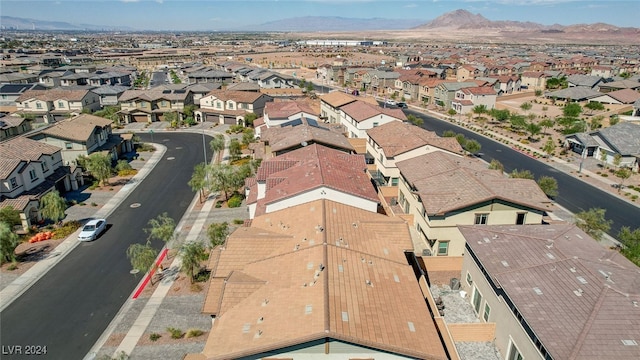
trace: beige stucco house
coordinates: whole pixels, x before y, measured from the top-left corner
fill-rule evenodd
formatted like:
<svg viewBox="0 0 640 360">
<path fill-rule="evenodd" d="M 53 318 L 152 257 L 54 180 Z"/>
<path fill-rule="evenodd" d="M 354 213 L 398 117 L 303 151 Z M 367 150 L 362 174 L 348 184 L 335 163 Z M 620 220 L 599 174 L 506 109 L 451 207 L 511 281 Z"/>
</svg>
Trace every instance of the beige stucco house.
<svg viewBox="0 0 640 360">
<path fill-rule="evenodd" d="M 179 119 L 184 119 L 184 114 L 185 106 L 193 104 L 193 94 L 187 89 L 174 89 L 160 86 L 147 90 L 126 90 L 118 99 L 121 109 L 118 113 L 120 117 L 120 122 L 126 124 L 134 122 L 149 122 L 164 121 L 166 113 L 176 113 Z"/>
<path fill-rule="evenodd" d="M 383 108 L 376 104 L 371 104 L 367 102 L 358 100 L 340 107 L 339 114 L 340 123 L 345 127 L 348 138 L 367 138 L 366 131 L 375 127 L 383 125 L 390 122 L 400 122 L 407 121 L 407 117 L 401 109 L 397 108 Z"/>
<path fill-rule="evenodd" d="M 30 90 L 26 91 L 16 99 L 16 104 L 18 112 L 27 116 L 42 117 L 45 122 L 54 122 L 65 118 L 72 114 L 81 114 L 85 109 L 92 112 L 101 108 L 99 95 L 90 90 L 76 90 L 62 89 L 61 88 L 48 90 Z"/>
<path fill-rule="evenodd" d="M 267 103 L 273 101 L 273 98 L 265 94 L 259 92 L 247 91 L 221 90 L 213 90 L 200 99 L 200 108 L 194 112 L 197 122 L 212 121 L 219 124 L 243 125 L 245 116 L 249 113 L 254 113 L 259 117 L 263 116 L 265 107 Z"/>
<path fill-rule="evenodd" d="M 491 110 L 495 107 L 497 96 L 496 91 L 491 87 L 472 87 L 468 88 L 463 88 L 455 92 L 455 97 L 451 104 L 452 109 L 456 110 L 457 114 L 465 114 L 471 112 L 474 107 L 484 105 L 487 110 Z"/>
</svg>

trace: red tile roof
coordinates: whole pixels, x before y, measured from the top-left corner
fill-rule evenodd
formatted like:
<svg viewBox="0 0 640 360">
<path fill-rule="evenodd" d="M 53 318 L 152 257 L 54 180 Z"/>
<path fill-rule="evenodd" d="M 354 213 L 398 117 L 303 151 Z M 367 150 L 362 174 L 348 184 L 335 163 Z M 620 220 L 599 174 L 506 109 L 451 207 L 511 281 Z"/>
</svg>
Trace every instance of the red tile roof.
<svg viewBox="0 0 640 360">
<path fill-rule="evenodd" d="M 389 108 L 383 108 L 378 105 L 369 104 L 369 103 L 361 101 L 355 101 L 341 107 L 341 110 L 351 117 L 357 122 L 359 122 L 370 119 L 376 116 L 383 114 L 402 121 L 406 121 L 407 118 L 402 109 L 396 108 L 393 109 Z"/>
<path fill-rule="evenodd" d="M 441 138 L 435 133 L 416 126 L 409 123 L 395 122 L 395 121 L 367 130 L 367 135 L 378 145 L 383 149 L 385 156 L 391 158 L 401 154 L 424 146 L 431 145 L 450 152 L 458 154 L 463 152 L 462 148 L 455 138 Z"/>
</svg>

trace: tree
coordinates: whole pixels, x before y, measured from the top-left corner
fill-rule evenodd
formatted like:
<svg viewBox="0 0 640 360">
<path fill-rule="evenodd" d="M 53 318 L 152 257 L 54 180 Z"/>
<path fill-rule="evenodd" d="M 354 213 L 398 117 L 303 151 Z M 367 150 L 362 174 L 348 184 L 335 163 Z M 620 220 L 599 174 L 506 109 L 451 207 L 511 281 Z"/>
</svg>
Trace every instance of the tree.
<svg viewBox="0 0 640 360">
<path fill-rule="evenodd" d="M 499 170 L 502 174 L 504 171 L 504 167 L 502 163 L 498 160 L 496 159 L 492 159 L 488 167 L 490 169 L 495 170 Z"/>
<path fill-rule="evenodd" d="M 640 227 L 632 231 L 629 227 L 622 227 L 618 235 L 618 239 L 622 244 L 621 252 L 624 256 L 635 264 L 640 266 Z"/>
<path fill-rule="evenodd" d="M 621 167 L 623 168 L 620 168 L 613 174 L 620 179 L 620 183 L 617 185 L 618 191 L 619 194 L 624 184 L 624 181 L 630 177 L 632 173 L 630 168 L 625 167 Z"/>
<path fill-rule="evenodd" d="M 587 211 L 580 212 L 575 215 L 576 221 L 576 225 L 596 240 L 601 240 L 603 234 L 609 230 L 611 225 L 611 221 L 605 218 L 606 209 L 598 208 L 592 208 Z"/>
<path fill-rule="evenodd" d="M 533 180 L 534 179 L 534 175 L 528 170 L 522 170 L 514 169 L 510 174 L 510 178 L 516 178 L 529 179 Z"/>
<path fill-rule="evenodd" d="M 467 141 L 467 140 L 463 134 L 456 134 L 455 137 L 459 144 L 464 148 Z"/>
<path fill-rule="evenodd" d="M 56 223 L 65 217 L 65 211 L 67 207 L 65 199 L 61 196 L 57 190 L 52 190 L 43 196 L 40 200 L 40 210 L 43 217 L 52 221 Z"/>
<path fill-rule="evenodd" d="M 601 149 L 599 149 L 600 152 L 599 159 L 602 163 L 602 167 L 605 168 L 606 168 L 606 164 L 608 157 L 608 153 L 605 151 Z"/>
<path fill-rule="evenodd" d="M 213 152 L 217 154 L 220 154 L 225 147 L 225 139 L 223 135 L 221 134 L 216 134 L 210 142 L 209 144 L 212 151 Z"/>
<path fill-rule="evenodd" d="M 145 244 L 131 244 L 127 249 L 126 253 L 131 263 L 133 269 L 138 271 L 142 273 L 146 273 L 154 268 L 155 262 L 158 253 L 148 242 Z M 151 279 L 153 285 L 153 276 Z"/>
<path fill-rule="evenodd" d="M 105 118 L 110 120 L 116 124 L 119 120 L 118 112 L 120 111 L 120 108 L 117 106 L 108 105 L 110 106 L 106 106 L 101 110 L 97 111 L 93 114 L 96 116 Z"/>
<path fill-rule="evenodd" d="M 613 126 L 619 123 L 620 119 L 620 117 L 616 114 L 612 115 L 611 114 L 609 121 L 610 125 Z"/>
<path fill-rule="evenodd" d="M 247 128 L 243 133 L 242 140 L 242 144 L 246 146 L 251 143 L 255 141 L 255 135 L 253 129 Z"/>
<path fill-rule="evenodd" d="M 178 128 L 180 125 L 177 112 L 167 112 L 165 113 L 164 114 L 164 121 L 168 122 L 169 123 L 171 128 Z"/>
<path fill-rule="evenodd" d="M 85 164 L 88 170 L 94 178 L 105 185 L 108 185 L 108 180 L 112 173 L 111 163 L 111 159 L 106 155 L 99 153 L 93 153 L 86 159 Z"/>
<path fill-rule="evenodd" d="M 613 165 L 617 168 L 615 169 L 619 168 L 622 160 L 622 155 L 618 153 L 616 153 L 613 158 Z"/>
<path fill-rule="evenodd" d="M 231 139 L 229 146 L 229 153 L 232 161 L 238 160 L 240 158 L 241 154 L 241 146 L 240 142 L 236 139 Z"/>
<path fill-rule="evenodd" d="M 556 179 L 552 177 L 548 176 L 541 176 L 537 181 L 538 185 L 541 189 L 549 198 L 553 198 L 557 196 L 558 194 L 558 184 Z"/>
<path fill-rule="evenodd" d="M 511 124 L 512 129 L 516 130 L 520 130 L 526 127 L 527 124 L 526 119 L 524 116 L 516 114 L 512 114 L 509 119 Z"/>
<path fill-rule="evenodd" d="M 588 102 L 584 107 L 590 110 L 590 113 L 593 114 L 593 112 L 597 111 L 601 111 L 605 109 L 604 105 L 602 103 L 598 102 L 590 101 L 592 102 Z"/>
<path fill-rule="evenodd" d="M 539 122 L 539 125 L 544 128 L 544 133 L 547 134 L 548 134 L 548 128 L 550 128 L 554 126 L 556 121 L 550 118 L 545 118 Z"/>
<path fill-rule="evenodd" d="M 604 119 L 604 116 L 600 115 L 592 117 L 589 123 L 589 126 L 591 130 L 597 129 L 601 127 L 602 127 L 602 123 Z"/>
<path fill-rule="evenodd" d="M 450 130 L 446 130 L 444 131 L 442 136 L 445 137 L 455 137 L 456 135 L 456 133 L 454 131 Z"/>
<path fill-rule="evenodd" d="M 216 164 L 211 167 L 208 175 L 209 179 L 210 189 L 213 191 L 220 191 L 224 193 L 224 199 L 227 200 L 229 196 L 229 193 L 236 189 L 243 184 L 239 181 L 244 181 L 244 179 L 240 180 L 235 168 L 228 164 Z"/>
<path fill-rule="evenodd" d="M 170 242 L 174 237 L 174 233 L 176 226 L 175 221 L 165 212 L 155 217 L 157 218 L 150 219 L 148 223 L 149 227 L 143 230 L 148 234 L 148 241 L 155 240 L 160 240 L 166 243 Z"/>
<path fill-rule="evenodd" d="M 224 244 L 229 234 L 228 222 L 224 222 L 222 223 L 214 223 L 210 224 L 207 230 L 207 234 L 210 240 L 212 248 Z"/>
<path fill-rule="evenodd" d="M 256 114 L 251 112 L 252 113 L 247 113 L 244 117 L 245 126 L 252 126 L 253 128 L 253 123 L 258 117 Z"/>
<path fill-rule="evenodd" d="M 550 157 L 554 152 L 556 146 L 552 138 L 550 137 L 549 137 L 546 142 L 542 148 L 542 149 L 547 155 L 547 157 Z"/>
<path fill-rule="evenodd" d="M 467 151 L 472 155 L 477 153 L 480 151 L 481 147 L 480 143 L 474 139 L 470 139 L 466 141 L 463 147 L 463 148 Z"/>
<path fill-rule="evenodd" d="M 532 104 L 528 102 L 525 102 L 520 105 L 520 109 L 522 109 L 526 113 L 530 110 L 532 109 Z"/>
<path fill-rule="evenodd" d="M 472 112 L 476 115 L 478 116 L 484 114 L 488 112 L 486 105 L 477 105 L 472 108 Z"/>
<path fill-rule="evenodd" d="M 539 134 L 541 130 L 541 128 L 538 124 L 531 122 L 526 125 L 526 130 L 530 135 L 530 139 L 531 139 L 535 138 L 533 137 Z"/>
<path fill-rule="evenodd" d="M 563 110 L 563 115 L 566 117 L 576 118 L 580 115 L 582 111 L 582 107 L 577 103 L 569 103 L 564 106 Z"/>
<path fill-rule="evenodd" d="M 450 108 L 447 112 L 448 115 L 452 117 L 456 115 L 457 113 L 456 109 Z"/>
<path fill-rule="evenodd" d="M 543 92 L 542 90 L 538 89 L 537 88 L 534 92 L 535 96 L 538 97 L 542 96 Z"/>
<path fill-rule="evenodd" d="M 10 224 L 4 221 L 0 221 L 0 264 L 6 262 L 10 262 L 15 261 L 15 248 L 20 244 L 20 240 L 17 234 L 12 231 Z"/>
<path fill-rule="evenodd" d="M 6 206 L 8 207 L 1 208 L 0 211 L 0 222 L 2 222 L 6 223 L 12 228 L 17 225 L 21 225 L 20 211 L 15 209 L 11 206 Z"/>
<path fill-rule="evenodd" d="M 490 115 L 495 118 L 497 122 L 503 123 L 507 121 L 511 116 L 511 112 L 507 109 L 499 110 L 494 108 L 490 111 Z"/>
<path fill-rule="evenodd" d="M 190 242 L 185 244 L 181 248 L 181 257 L 182 261 L 181 266 L 181 270 L 186 273 L 189 277 L 192 284 L 194 283 L 195 275 L 197 270 L 199 271 L 201 264 L 201 262 L 207 258 L 207 254 L 203 245 L 199 242 Z"/>
<path fill-rule="evenodd" d="M 421 127 L 424 123 L 423 119 L 411 114 L 410 113 L 407 117 L 408 122 L 409 122 L 414 125 Z"/>
<path fill-rule="evenodd" d="M 200 192 L 200 201 L 202 202 L 204 198 L 204 191 L 208 188 L 207 177 L 207 165 L 204 163 L 199 163 L 194 167 L 194 171 L 191 178 L 188 183 L 188 184 L 194 192 Z"/>
</svg>

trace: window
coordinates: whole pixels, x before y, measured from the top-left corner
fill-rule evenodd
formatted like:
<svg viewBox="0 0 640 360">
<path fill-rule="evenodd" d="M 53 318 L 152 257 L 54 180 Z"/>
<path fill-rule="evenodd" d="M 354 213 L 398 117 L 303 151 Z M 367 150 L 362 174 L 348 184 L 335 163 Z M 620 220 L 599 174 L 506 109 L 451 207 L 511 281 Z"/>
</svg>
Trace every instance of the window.
<svg viewBox="0 0 640 360">
<path fill-rule="evenodd" d="M 41 166 L 43 173 L 46 173 L 48 170 L 48 166 L 46 162 L 47 161 L 42 161 Z"/>
<path fill-rule="evenodd" d="M 65 144 L 65 148 L 68 149 L 72 149 L 73 147 L 72 143 L 70 142 L 66 142 Z"/>
<path fill-rule="evenodd" d="M 36 103 L 36 108 L 38 109 L 42 109 L 42 104 L 39 102 Z"/>
<path fill-rule="evenodd" d="M 146 108 L 147 107 L 147 103 L 145 102 L 141 102 L 141 106 L 142 108 Z"/>
<path fill-rule="evenodd" d="M 58 101 L 58 108 L 64 108 L 64 102 L 60 101 Z"/>
<path fill-rule="evenodd" d="M 218 101 L 217 103 L 216 101 L 216 107 L 217 109 L 221 109 L 222 107 L 222 103 Z"/>
<path fill-rule="evenodd" d="M 449 240 L 446 241 L 439 241 L 438 244 L 438 255 L 440 256 L 444 256 L 448 255 Z"/>
<path fill-rule="evenodd" d="M 383 163 L 384 156 L 385 155 L 381 153 L 379 157 L 380 164 L 381 163 Z"/>
<path fill-rule="evenodd" d="M 470 287 L 473 282 L 471 274 L 468 272 L 467 271 L 466 278 L 466 282 Z"/>
<path fill-rule="evenodd" d="M 30 177 L 31 181 L 37 180 L 37 175 L 35 170 L 33 169 L 32 168 L 29 172 Z"/>
<path fill-rule="evenodd" d="M 373 127 L 375 127 L 379 126 L 379 123 L 378 122 L 374 122 L 373 125 Z"/>
<path fill-rule="evenodd" d="M 489 214 L 485 213 L 481 213 L 483 214 L 475 214 L 475 224 L 479 224 L 486 225 L 488 222 L 488 218 Z"/>
<path fill-rule="evenodd" d="M 478 315 L 480 312 L 480 306 L 482 302 L 482 296 L 478 289 L 474 287 L 473 300 L 473 305 L 474 309 Z"/>
<path fill-rule="evenodd" d="M 517 214 L 516 225 L 523 225 L 525 222 L 526 213 L 519 213 Z"/>
<path fill-rule="evenodd" d="M 489 316 L 490 316 L 490 312 L 491 310 L 489 305 L 485 301 L 485 306 L 483 316 L 484 321 L 487 322 L 488 322 Z"/>
<path fill-rule="evenodd" d="M 167 102 L 164 100 L 162 101 L 161 102 L 161 107 L 166 107 L 167 106 Z"/>
<path fill-rule="evenodd" d="M 397 186 L 398 184 L 398 178 L 394 177 L 392 178 L 391 179 L 391 185 L 393 186 Z"/>
<path fill-rule="evenodd" d="M 511 339 L 510 341 L 508 353 L 507 360 L 522 360 L 523 358 L 515 344 Z"/>
<path fill-rule="evenodd" d="M 11 189 L 13 189 L 17 187 L 18 186 L 17 181 L 15 177 L 11 178 L 10 181 Z"/>
</svg>

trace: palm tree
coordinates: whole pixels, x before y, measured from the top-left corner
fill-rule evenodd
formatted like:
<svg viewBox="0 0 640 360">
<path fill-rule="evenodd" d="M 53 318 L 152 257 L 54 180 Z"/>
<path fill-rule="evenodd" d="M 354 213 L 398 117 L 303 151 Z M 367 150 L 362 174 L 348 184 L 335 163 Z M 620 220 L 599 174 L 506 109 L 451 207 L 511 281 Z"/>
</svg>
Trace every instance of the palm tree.
<svg viewBox="0 0 640 360">
<path fill-rule="evenodd" d="M 207 255 L 204 246 L 199 242 L 191 242 L 184 244 L 181 248 L 182 257 L 181 270 L 188 275 L 193 285 L 196 271 L 200 269 L 201 262 L 206 259 Z"/>
<path fill-rule="evenodd" d="M 212 152 L 216 153 L 217 157 L 225 147 L 225 139 L 223 135 L 221 134 L 216 134 L 210 142 L 210 147 L 212 151 Z"/>
</svg>

